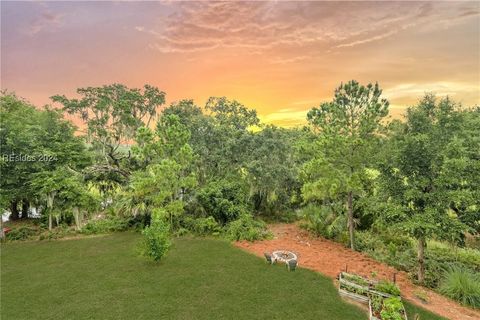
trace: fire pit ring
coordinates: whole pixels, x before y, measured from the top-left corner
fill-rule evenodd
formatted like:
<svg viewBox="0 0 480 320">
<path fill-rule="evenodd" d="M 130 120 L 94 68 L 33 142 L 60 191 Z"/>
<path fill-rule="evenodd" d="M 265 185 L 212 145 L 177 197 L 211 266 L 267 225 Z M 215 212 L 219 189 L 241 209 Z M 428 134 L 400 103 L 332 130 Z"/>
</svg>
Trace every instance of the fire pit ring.
<svg viewBox="0 0 480 320">
<path fill-rule="evenodd" d="M 296 254 L 292 252 L 285 250 L 277 250 L 272 253 L 272 257 L 275 261 L 280 262 L 288 263 L 291 260 L 298 260 Z"/>
</svg>

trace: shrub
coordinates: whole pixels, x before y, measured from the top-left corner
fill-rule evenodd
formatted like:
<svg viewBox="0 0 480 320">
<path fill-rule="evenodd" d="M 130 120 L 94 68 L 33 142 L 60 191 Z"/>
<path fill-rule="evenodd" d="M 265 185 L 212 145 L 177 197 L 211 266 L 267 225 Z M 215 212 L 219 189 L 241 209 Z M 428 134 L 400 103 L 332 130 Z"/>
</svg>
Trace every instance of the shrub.
<svg viewBox="0 0 480 320">
<path fill-rule="evenodd" d="M 174 236 L 179 237 L 186 236 L 191 234 L 190 230 L 182 227 L 181 227 L 176 230 L 175 229 Z"/>
<path fill-rule="evenodd" d="M 102 219 L 89 221 L 82 229 L 81 232 L 85 234 L 93 234 L 106 233 L 120 231 L 126 231 L 129 227 L 129 220 L 122 218 L 114 216 L 109 216 L 109 217 Z"/>
<path fill-rule="evenodd" d="M 401 270 L 408 271 L 414 270 L 416 265 L 415 250 L 410 239 L 403 237 L 394 238 L 386 233 L 375 234 L 369 231 L 356 232 L 356 246 L 357 250 L 364 252 L 376 260 L 387 263 Z"/>
<path fill-rule="evenodd" d="M 248 192 L 242 184 L 237 181 L 220 180 L 211 182 L 201 190 L 197 195 L 197 201 L 204 210 L 204 211 L 213 216 L 215 220 L 223 225 L 231 221 L 235 220 L 242 215 L 246 213 L 246 209 L 248 205 Z"/>
<path fill-rule="evenodd" d="M 21 226 L 21 227 L 10 230 L 6 235 L 6 239 L 9 240 L 26 240 L 39 233 L 38 232 L 37 229 L 25 226 Z"/>
<path fill-rule="evenodd" d="M 458 268 L 468 270 L 476 273 L 480 272 L 480 253 L 478 250 L 453 247 L 447 244 L 446 244 L 433 241 L 428 244 L 425 258 L 426 264 L 425 285 L 432 288 L 438 287 L 439 285 L 445 270 L 449 270 L 453 268 Z"/>
<path fill-rule="evenodd" d="M 238 219 L 229 223 L 226 228 L 225 232 L 227 239 L 234 241 L 244 240 L 251 241 L 259 240 L 264 239 L 270 235 L 266 228 L 266 224 L 262 221 L 256 220 L 249 214 L 244 214 Z"/>
<path fill-rule="evenodd" d="M 299 215 L 305 222 L 304 227 L 318 235 L 330 239 L 336 239 L 337 241 L 344 242 L 346 237 L 348 243 L 348 235 L 346 232 L 346 219 L 344 215 L 338 215 L 333 212 L 331 207 L 327 206 L 320 206 L 313 204 L 309 204 L 299 211 Z"/>
<path fill-rule="evenodd" d="M 467 248 L 461 248 L 454 246 L 449 245 L 445 243 L 441 243 L 436 241 L 433 241 L 428 243 L 428 251 L 430 258 L 441 262 L 450 263 L 458 262 L 468 268 L 475 271 L 480 272 L 480 251 L 475 249 Z"/>
<path fill-rule="evenodd" d="M 463 268 L 451 267 L 444 272 L 444 276 L 441 281 L 439 289 L 441 293 L 465 305 L 475 308 L 480 308 L 480 276 Z"/>
<path fill-rule="evenodd" d="M 188 230 L 197 235 L 203 236 L 210 235 L 219 235 L 221 232 L 221 227 L 217 221 L 211 216 L 204 218 L 205 217 L 197 218 L 187 217 L 183 219 L 182 223 Z"/>
<path fill-rule="evenodd" d="M 151 225 L 145 228 L 142 232 L 143 236 L 143 240 L 141 244 L 141 254 L 146 257 L 154 261 L 159 261 L 163 257 L 164 257 L 171 245 L 169 225 L 161 221 L 156 221 Z"/>
<path fill-rule="evenodd" d="M 400 296 L 400 290 L 396 284 L 392 282 L 383 280 L 381 281 L 375 285 L 375 290 L 381 292 L 389 294 L 396 296 Z"/>
<path fill-rule="evenodd" d="M 61 224 L 61 225 L 57 227 L 52 230 L 47 230 L 41 233 L 38 239 L 39 240 L 51 240 L 58 239 L 62 238 L 66 236 L 75 234 L 75 232 L 72 228 L 67 225 Z"/>
</svg>

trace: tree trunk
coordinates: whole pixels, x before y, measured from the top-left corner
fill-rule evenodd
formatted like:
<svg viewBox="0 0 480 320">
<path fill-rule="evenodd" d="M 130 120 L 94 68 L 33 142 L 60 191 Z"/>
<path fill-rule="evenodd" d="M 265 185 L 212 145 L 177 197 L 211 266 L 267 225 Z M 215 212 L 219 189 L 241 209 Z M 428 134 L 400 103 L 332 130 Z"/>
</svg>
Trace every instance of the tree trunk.
<svg viewBox="0 0 480 320">
<path fill-rule="evenodd" d="M 0 216 L 0 241 L 3 241 L 5 237 L 5 235 L 3 225 L 3 216 Z"/>
<path fill-rule="evenodd" d="M 354 226 L 353 207 L 353 192 L 350 191 L 348 194 L 348 199 L 347 203 L 348 209 L 348 226 L 349 232 L 350 246 L 352 250 L 355 250 L 354 241 Z"/>
<path fill-rule="evenodd" d="M 19 219 L 20 215 L 18 208 L 18 200 L 12 200 L 10 203 L 10 208 L 11 214 L 9 217 L 10 220 L 14 221 Z"/>
<path fill-rule="evenodd" d="M 425 279 L 425 273 L 424 256 L 426 243 L 424 237 L 422 237 L 418 239 L 418 250 L 417 254 L 418 268 L 418 280 L 420 284 L 423 284 Z"/>
<path fill-rule="evenodd" d="M 29 199 L 24 198 L 23 200 L 22 198 L 22 207 L 21 218 L 23 219 L 27 219 L 28 217 L 28 213 L 30 208 L 30 204 L 28 200 Z"/>
<path fill-rule="evenodd" d="M 52 217 L 53 219 L 52 214 L 53 204 L 54 198 L 56 193 L 54 192 L 47 194 L 47 200 L 48 216 L 49 230 L 51 231 L 53 226 L 51 225 L 53 224 Z"/>
<path fill-rule="evenodd" d="M 52 230 L 52 226 L 53 222 L 52 219 L 52 215 L 51 210 L 49 210 L 48 217 L 48 228 L 50 232 Z"/>
<path fill-rule="evenodd" d="M 78 207 L 75 207 L 72 209 L 75 221 L 75 226 L 77 231 L 80 231 L 81 229 L 81 224 L 80 211 Z"/>
</svg>

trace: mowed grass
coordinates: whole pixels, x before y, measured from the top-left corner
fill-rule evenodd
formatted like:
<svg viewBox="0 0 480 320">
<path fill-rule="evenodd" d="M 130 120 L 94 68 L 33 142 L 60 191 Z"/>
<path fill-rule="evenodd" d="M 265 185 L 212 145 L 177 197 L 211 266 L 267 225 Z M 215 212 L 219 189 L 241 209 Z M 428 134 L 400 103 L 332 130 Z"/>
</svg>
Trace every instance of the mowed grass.
<svg viewBox="0 0 480 320">
<path fill-rule="evenodd" d="M 119 233 L 106 236 L 63 241 L 17 243 L 2 245 L 1 276 L 1 320 L 16 319 L 323 319 L 327 320 L 358 319 L 367 319 L 366 313 L 358 308 L 341 300 L 331 280 L 309 270 L 299 269 L 295 272 L 287 272 L 283 266 L 269 266 L 261 259 L 235 248 L 223 240 L 176 238 L 174 245 L 166 258 L 158 264 L 149 262 L 138 256 L 135 249 L 140 235 L 133 233 Z M 421 320 L 441 319 L 427 314 L 422 314 Z"/>
</svg>

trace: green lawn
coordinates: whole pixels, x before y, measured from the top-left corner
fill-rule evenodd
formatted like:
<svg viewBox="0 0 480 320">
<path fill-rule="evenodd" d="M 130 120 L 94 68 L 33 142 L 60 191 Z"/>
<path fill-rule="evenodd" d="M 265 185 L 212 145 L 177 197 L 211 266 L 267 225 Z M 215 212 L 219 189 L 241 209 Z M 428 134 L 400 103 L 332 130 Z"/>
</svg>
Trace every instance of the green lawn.
<svg viewBox="0 0 480 320">
<path fill-rule="evenodd" d="M 135 249 L 139 235 L 132 233 L 121 233 L 112 235 L 76 240 L 43 242 L 13 243 L 2 245 L 1 276 L 1 320 L 15 319 L 323 319 L 328 320 L 355 319 L 367 319 L 366 314 L 355 306 L 345 303 L 339 298 L 331 280 L 312 271 L 300 269 L 295 272 L 287 272 L 283 266 L 267 266 L 263 260 L 233 247 L 225 241 L 202 239 L 177 239 L 165 260 L 157 265 L 137 256 Z M 423 313 L 421 320 L 440 319 Z"/>
</svg>

